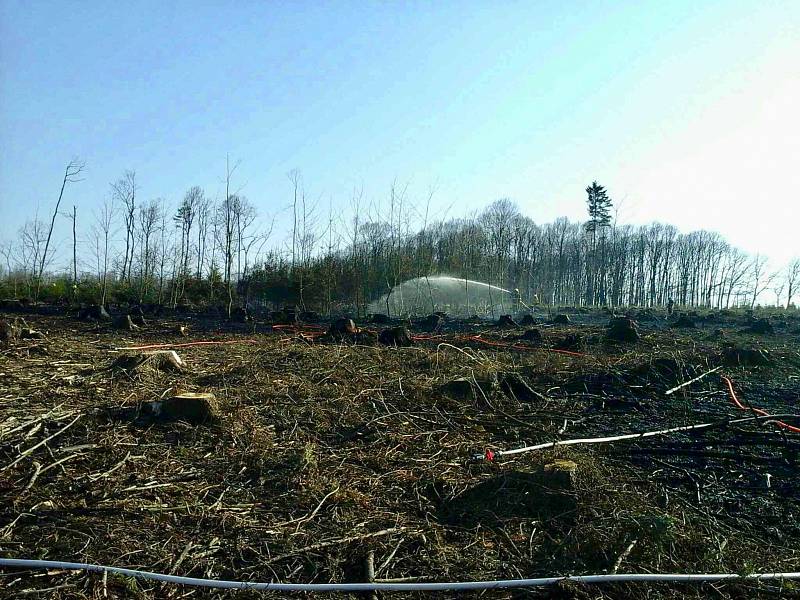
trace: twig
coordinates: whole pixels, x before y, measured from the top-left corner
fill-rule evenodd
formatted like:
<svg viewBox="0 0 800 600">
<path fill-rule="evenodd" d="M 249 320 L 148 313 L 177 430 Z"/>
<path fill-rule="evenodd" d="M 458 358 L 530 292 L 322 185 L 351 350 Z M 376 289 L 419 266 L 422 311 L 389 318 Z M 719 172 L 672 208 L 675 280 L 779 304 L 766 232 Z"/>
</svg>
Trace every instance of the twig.
<svg viewBox="0 0 800 600">
<path fill-rule="evenodd" d="M 130 458 L 131 455 L 129 451 L 125 456 L 125 457 L 110 469 L 102 474 L 96 475 L 91 475 L 87 478 L 91 481 L 95 481 L 107 477 L 114 472 L 123 466 L 126 461 Z"/>
<path fill-rule="evenodd" d="M 665 392 L 665 395 L 669 395 L 695 382 L 696 382 L 710 374 L 714 373 L 723 367 L 719 366 L 713 369 L 706 372 L 692 379 L 670 389 Z"/>
<path fill-rule="evenodd" d="M 69 455 L 52 463 L 46 467 L 45 466 L 38 475 L 41 475 L 53 468 L 67 461 L 77 457 L 82 456 L 81 452 Z"/>
<path fill-rule="evenodd" d="M 366 556 L 365 563 L 365 578 L 368 583 L 373 583 L 375 579 L 375 574 L 374 557 L 375 553 L 374 550 L 369 550 Z M 377 591 L 374 590 L 367 592 L 366 597 L 369 600 L 378 600 Z"/>
<path fill-rule="evenodd" d="M 262 564 L 272 564 L 289 557 L 333 546 L 380 537 L 407 530 L 407 527 L 397 527 L 382 530 L 377 532 L 365 534 L 357 536 L 352 536 L 310 545 L 273 558 Z"/>
<path fill-rule="evenodd" d="M 624 561 L 631 552 L 634 547 L 637 543 L 639 539 L 634 539 L 619 556 L 616 561 L 611 571 L 612 574 L 616 574 L 621 566 L 622 562 Z"/>
<path fill-rule="evenodd" d="M 26 595 L 40 594 L 53 592 L 58 590 L 69 589 L 77 587 L 76 584 L 70 584 L 64 584 L 52 587 L 39 589 L 33 588 L 29 588 L 15 592 L 15 594 L 19 596 Z"/>
<path fill-rule="evenodd" d="M 10 434 L 42 421 L 49 417 L 59 408 L 64 404 L 62 403 L 52 409 L 45 414 L 41 416 L 4 431 L 0 431 L 0 440 Z M 69 414 L 62 415 L 58 418 L 64 418 L 75 413 L 67 413 Z"/>
<path fill-rule="evenodd" d="M 170 574 L 174 574 L 182 563 L 190 551 L 194 546 L 193 542 L 189 542 L 182 552 L 178 559 L 173 566 L 169 572 Z"/>
<path fill-rule="evenodd" d="M 337 485 L 337 488 L 325 495 L 315 509 L 309 514 L 307 516 L 280 523 L 273 527 L 282 526 L 294 523 L 298 523 L 294 533 L 297 533 L 301 524 L 310 520 L 314 518 L 328 498 L 338 492 L 340 488 Z"/>
<path fill-rule="evenodd" d="M 35 470 L 33 474 L 28 483 L 23 490 L 24 493 L 31 489 L 38 478 L 42 471 L 42 466 L 38 461 L 34 461 L 33 463 Z"/>
<path fill-rule="evenodd" d="M 405 538 L 401 538 L 401 539 L 397 545 L 387 558 L 383 562 L 376 571 L 376 575 L 385 569 L 394 557 L 397 552 L 402 544 L 405 540 Z"/>
<path fill-rule="evenodd" d="M 466 350 L 453 345 L 448 343 L 443 343 L 437 344 L 437 361 L 438 357 L 439 349 L 443 347 L 448 347 L 456 350 L 460 352 L 469 358 L 476 361 L 479 359 L 466 352 Z"/>
<path fill-rule="evenodd" d="M 594 438 L 583 438 L 564 440 L 560 440 L 509 450 L 500 450 L 492 452 L 492 456 L 504 456 L 539 450 L 549 449 L 563 446 L 585 444 L 596 444 L 637 439 L 641 439 L 678 432 L 704 429 L 723 426 L 756 420 L 762 417 L 748 417 L 746 418 L 729 420 L 678 427 L 661 430 Z M 486 460 L 486 453 L 472 455 L 472 460 Z M 800 416 L 795 414 L 787 414 L 783 415 L 770 415 L 774 417 L 796 417 Z"/>
<path fill-rule="evenodd" d="M 49 441 L 61 435 L 79 420 L 84 415 L 79 415 L 64 427 L 55 433 L 21 453 L 19 457 L 11 463 L 1 469 L 0 472 L 4 471 L 14 466 L 24 459 L 28 455 L 47 443 Z"/>
<path fill-rule="evenodd" d="M 164 348 L 172 348 L 196 346 L 221 345 L 242 344 L 246 343 L 253 344 L 259 343 L 259 340 L 250 339 L 244 339 L 240 340 L 205 341 L 199 341 L 175 344 L 156 344 L 131 347 L 118 347 L 113 350 L 118 351 L 131 351 Z"/>
</svg>

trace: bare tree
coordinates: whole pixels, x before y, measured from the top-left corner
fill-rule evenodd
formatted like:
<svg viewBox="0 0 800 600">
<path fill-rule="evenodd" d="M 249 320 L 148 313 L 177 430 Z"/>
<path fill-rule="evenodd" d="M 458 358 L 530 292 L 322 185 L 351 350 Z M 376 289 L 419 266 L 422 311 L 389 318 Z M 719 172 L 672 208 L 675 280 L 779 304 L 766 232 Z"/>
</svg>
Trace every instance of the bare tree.
<svg viewBox="0 0 800 600">
<path fill-rule="evenodd" d="M 785 270 L 784 274 L 784 278 L 787 288 L 787 295 L 788 293 L 786 308 L 790 308 L 794 296 L 800 283 L 800 257 L 792 260 Z"/>
<path fill-rule="evenodd" d="M 125 280 L 130 281 L 133 262 L 135 241 L 135 226 L 136 192 L 138 188 L 136 182 L 136 172 L 128 169 L 119 180 L 111 184 L 112 192 L 112 199 L 117 205 L 122 207 L 126 231 L 126 243 L 121 276 L 121 280 Z"/>
<path fill-rule="evenodd" d="M 754 308 L 760 294 L 768 288 L 777 275 L 776 273 L 768 274 L 766 270 L 767 266 L 767 258 L 758 254 L 752 259 L 750 271 L 752 279 L 751 288 L 751 292 L 750 309 Z"/>
<path fill-rule="evenodd" d="M 163 200 L 159 199 L 149 202 L 139 207 L 140 254 L 140 281 L 139 302 L 142 303 L 149 289 L 151 280 L 155 269 L 154 235 L 156 234 L 161 217 Z"/>
<path fill-rule="evenodd" d="M 236 222 L 236 272 L 237 282 L 247 275 L 248 261 L 248 254 L 258 238 L 261 237 L 256 233 L 249 233 L 250 229 L 256 221 L 256 209 L 245 196 L 238 196 L 233 208 Z M 244 260 L 244 270 L 242 270 L 242 260 Z"/>
<path fill-rule="evenodd" d="M 19 247 L 19 261 L 26 276 L 27 296 L 32 298 L 38 287 L 39 277 L 38 273 L 44 269 L 43 252 L 47 238 L 44 223 L 38 219 L 26 221 L 19 231 L 20 242 Z"/>
<path fill-rule="evenodd" d="M 287 175 L 293 187 L 293 198 L 292 211 L 293 215 L 292 238 L 291 263 L 291 268 L 294 269 L 296 262 L 297 239 L 298 217 L 298 195 L 301 187 L 302 177 L 298 169 L 292 169 Z"/>
<path fill-rule="evenodd" d="M 232 206 L 236 228 L 237 264 L 237 281 L 241 279 L 243 273 L 242 268 L 243 251 L 250 236 L 248 231 L 256 219 L 256 210 L 245 196 L 236 196 L 236 199 Z"/>
<path fill-rule="evenodd" d="M 219 225 L 217 229 L 218 241 L 221 245 L 224 262 L 224 278 L 227 288 L 228 295 L 227 314 L 230 319 L 233 302 L 233 293 L 231 277 L 233 258 L 233 245 L 236 221 L 235 217 L 236 211 L 235 207 L 240 203 L 237 194 L 231 192 L 232 177 L 239 164 L 238 160 L 231 168 L 229 158 L 226 154 L 225 197 L 217 210 L 217 218 Z"/>
<path fill-rule="evenodd" d="M 166 210 L 162 210 L 160 216 L 160 224 L 158 229 L 159 233 L 158 259 L 159 269 L 159 281 L 157 297 L 157 304 L 162 305 L 164 298 L 164 292 L 166 281 L 166 269 L 167 257 L 169 253 L 169 244 L 171 239 L 168 233 L 168 218 Z"/>
<path fill-rule="evenodd" d="M 208 233 L 209 220 L 211 215 L 211 200 L 203 196 L 199 202 L 196 210 L 197 216 L 197 242 L 196 253 L 197 261 L 196 276 L 198 280 L 202 278 L 203 270 L 205 262 L 206 248 Z"/>
<path fill-rule="evenodd" d="M 361 297 L 364 273 L 361 266 L 363 262 L 360 258 L 359 248 L 361 240 L 359 236 L 360 226 L 361 209 L 364 195 L 363 187 L 353 189 L 350 202 L 352 214 L 351 222 L 352 226 L 348 231 L 352 232 L 349 237 L 349 242 L 350 248 L 349 259 L 350 263 L 349 268 L 353 279 L 352 292 L 352 302 L 355 309 L 355 314 L 360 317 Z"/>
<path fill-rule="evenodd" d="M 12 259 L 14 256 L 14 244 L 9 240 L 0 246 L 0 252 L 5 258 L 7 269 L 7 277 L 11 279 L 13 283 L 13 297 L 17 299 L 18 293 L 18 278 L 12 266 Z"/>
<path fill-rule="evenodd" d="M 36 287 L 35 298 L 38 299 L 41 286 L 42 277 L 47 257 L 55 221 L 67 183 L 74 183 L 82 180 L 78 178 L 83 171 L 86 163 L 74 157 L 66 166 L 58 199 L 54 210 L 44 246 L 41 256 L 38 273 L 36 277 Z"/>
<path fill-rule="evenodd" d="M 108 288 L 109 255 L 111 236 L 115 234 L 112 230 L 114 222 L 116 208 L 113 199 L 105 200 L 99 211 L 95 213 L 95 224 L 93 228 L 95 243 L 95 247 L 98 269 L 98 279 L 100 283 L 100 294 L 99 305 L 105 306 Z"/>
<path fill-rule="evenodd" d="M 77 294 L 77 234 L 76 230 L 77 216 L 77 209 L 76 205 L 73 205 L 71 213 L 67 215 L 72 223 L 72 239 L 73 243 L 72 270 L 72 283 L 70 292 L 70 296 L 73 302 L 75 301 Z"/>
<path fill-rule="evenodd" d="M 198 211 L 205 201 L 203 190 L 199 186 L 194 186 L 187 191 L 176 214 L 173 218 L 180 232 L 180 239 L 179 254 L 181 267 L 179 271 L 178 293 L 179 297 L 183 295 L 185 287 L 185 282 L 189 275 L 189 262 L 191 254 L 191 241 L 192 227 L 198 216 Z"/>
</svg>

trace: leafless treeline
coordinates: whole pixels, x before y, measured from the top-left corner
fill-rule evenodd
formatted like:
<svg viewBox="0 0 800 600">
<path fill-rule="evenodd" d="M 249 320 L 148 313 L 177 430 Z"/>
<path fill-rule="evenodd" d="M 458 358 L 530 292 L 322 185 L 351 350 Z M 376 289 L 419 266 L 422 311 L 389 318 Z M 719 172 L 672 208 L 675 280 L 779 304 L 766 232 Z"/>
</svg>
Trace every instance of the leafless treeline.
<svg viewBox="0 0 800 600">
<path fill-rule="evenodd" d="M 323 311 L 342 309 L 362 312 L 368 303 L 406 279 L 433 274 L 447 274 L 488 282 L 509 289 L 518 288 L 526 299 L 552 305 L 664 305 L 672 298 L 677 305 L 710 307 L 751 306 L 757 302 L 788 306 L 796 299 L 800 285 L 800 258 L 778 271 L 769 270 L 764 256 L 749 256 L 726 242 L 719 234 L 708 231 L 681 233 L 674 226 L 657 223 L 644 226 L 610 225 L 594 228 L 564 219 L 541 225 L 525 215 L 509 200 L 498 200 L 473 217 L 429 221 L 430 196 L 421 211 L 408 200 L 406 189 L 393 184 L 386 206 L 366 205 L 362 193 L 356 193 L 346 215 L 329 208 L 325 220 L 317 203 L 307 202 L 300 173 L 290 172 L 289 208 L 292 219 L 284 238 L 271 243 L 272 219 L 259 216 L 253 204 L 230 186 L 237 165 L 226 165 L 224 198 L 214 201 L 199 187 L 190 188 L 177 206 L 170 208 L 164 199 L 139 200 L 136 173 L 129 171 L 111 185 L 108 198 L 90 217 L 74 206 L 68 218 L 82 224 L 85 236 L 73 235 L 68 276 L 50 276 L 45 292 L 56 282 L 57 294 L 66 298 L 106 302 L 111 293 L 117 299 L 175 305 L 184 299 L 232 304 L 244 300 L 294 304 Z M 46 254 L 48 226 L 35 218 L 22 226 L 17 239 L 2 245 L 4 294 L 35 297 L 55 253 Z"/>
<path fill-rule="evenodd" d="M 0 272 L 6 293 L 16 296 L 35 298 L 42 297 L 86 300 L 89 294 L 93 300 L 104 304 L 112 291 L 117 299 L 175 305 L 187 295 L 187 284 L 201 289 L 191 292 L 192 297 L 201 293 L 210 301 L 217 297 L 232 298 L 238 280 L 248 277 L 254 257 L 269 239 L 271 228 L 264 228 L 256 220 L 257 213 L 253 205 L 242 194 L 230 193 L 217 203 L 209 199 L 200 187 L 191 187 L 175 209 L 162 198 L 141 201 L 137 195 L 139 189 L 134 171 L 126 171 L 121 178 L 111 184 L 108 197 L 93 214 L 82 217 L 76 206 L 68 216 L 74 224 L 83 223 L 84 235 L 79 238 L 74 227 L 68 276 L 59 276 L 53 269 L 55 252 L 47 253 L 49 234 L 46 224 L 37 218 L 28 221 L 20 228 L 17 239 L 5 242 L 0 248 L 4 260 Z"/>
<path fill-rule="evenodd" d="M 324 281 L 323 272 L 334 268 L 336 296 L 344 303 L 371 299 L 407 278 L 431 274 L 447 274 L 488 282 L 509 289 L 518 288 L 526 298 L 553 305 L 666 305 L 671 297 L 678 305 L 715 307 L 752 306 L 756 301 L 787 306 L 797 294 L 800 277 L 800 259 L 778 272 L 767 271 L 764 256 L 749 256 L 728 244 L 719 234 L 705 230 L 682 234 L 674 226 L 657 223 L 644 226 L 623 225 L 606 227 L 594 240 L 583 224 L 561 219 L 542 225 L 521 214 L 512 202 L 500 199 L 472 218 L 460 218 L 429 224 L 417 231 L 405 231 L 402 225 L 390 220 L 357 223 L 348 248 L 319 259 L 320 272 L 306 279 Z"/>
</svg>

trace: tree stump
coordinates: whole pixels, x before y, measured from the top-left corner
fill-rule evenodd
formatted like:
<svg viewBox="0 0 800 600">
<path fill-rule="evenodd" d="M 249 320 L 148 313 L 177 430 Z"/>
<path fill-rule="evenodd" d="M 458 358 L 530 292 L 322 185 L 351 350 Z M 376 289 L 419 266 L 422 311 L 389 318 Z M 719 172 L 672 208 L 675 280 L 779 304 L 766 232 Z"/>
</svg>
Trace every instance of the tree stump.
<svg viewBox="0 0 800 600">
<path fill-rule="evenodd" d="M 519 339 L 528 342 L 537 344 L 543 342 L 543 336 L 541 332 L 538 328 L 533 328 L 527 330 L 521 335 Z"/>
<path fill-rule="evenodd" d="M 378 336 L 378 340 L 382 345 L 401 347 L 413 346 L 413 341 L 407 328 L 402 326 L 382 330 Z"/>
<path fill-rule="evenodd" d="M 138 326 L 134 324 L 130 316 L 126 314 L 118 317 L 113 322 L 113 328 L 118 330 L 133 331 L 140 329 Z"/>
<path fill-rule="evenodd" d="M 180 420 L 195 424 L 208 424 L 218 422 L 221 417 L 221 413 L 218 402 L 212 393 L 201 393 L 183 392 L 168 398 L 161 403 L 160 415 L 167 420 Z"/>
<path fill-rule="evenodd" d="M 607 339 L 620 342 L 637 342 L 640 338 L 637 323 L 632 319 L 628 317 L 617 317 L 611 319 L 608 325 L 606 336 Z"/>
<path fill-rule="evenodd" d="M 516 328 L 520 326 L 513 320 L 512 315 L 501 315 L 495 325 L 500 328 Z"/>
</svg>

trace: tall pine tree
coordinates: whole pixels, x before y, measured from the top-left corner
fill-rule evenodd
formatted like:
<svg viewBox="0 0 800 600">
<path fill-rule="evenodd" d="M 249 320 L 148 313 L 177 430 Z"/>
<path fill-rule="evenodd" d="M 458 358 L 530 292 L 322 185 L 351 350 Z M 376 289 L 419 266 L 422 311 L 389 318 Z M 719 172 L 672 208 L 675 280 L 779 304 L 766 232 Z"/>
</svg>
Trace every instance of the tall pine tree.
<svg viewBox="0 0 800 600">
<path fill-rule="evenodd" d="M 591 234 L 591 246 L 587 256 L 586 287 L 586 303 L 592 305 L 606 303 L 606 280 L 607 276 L 605 231 L 611 224 L 611 214 L 612 202 L 603 186 L 594 181 L 590 186 L 586 188 L 589 220 L 585 225 L 585 230 Z M 600 234 L 598 243 L 598 229 Z"/>
<path fill-rule="evenodd" d="M 611 220 L 610 211 L 612 207 L 612 200 L 609 198 L 605 188 L 594 181 L 590 186 L 586 188 L 589 219 L 585 226 L 586 230 L 594 233 L 600 228 L 610 226 Z"/>
</svg>

